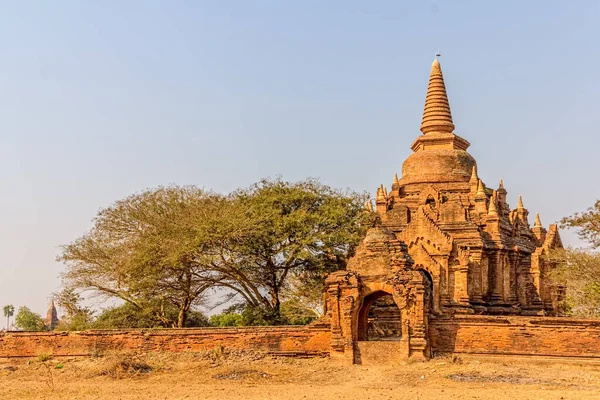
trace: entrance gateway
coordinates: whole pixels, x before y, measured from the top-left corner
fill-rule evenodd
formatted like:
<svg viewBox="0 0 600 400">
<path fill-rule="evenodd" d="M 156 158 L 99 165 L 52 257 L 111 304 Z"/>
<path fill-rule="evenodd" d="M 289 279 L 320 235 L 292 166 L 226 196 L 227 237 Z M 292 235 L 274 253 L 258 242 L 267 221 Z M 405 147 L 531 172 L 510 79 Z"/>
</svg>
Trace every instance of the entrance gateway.
<svg viewBox="0 0 600 400">
<path fill-rule="evenodd" d="M 436 58 L 432 65 L 421 127 L 421 133 L 411 146 L 413 153 L 403 162 L 401 179 L 395 174 L 390 191 L 382 185 L 377 190 L 375 205 L 367 201 L 367 208 L 378 215 L 376 226 L 370 229 L 343 271 L 334 272 L 326 278 L 325 315 L 322 320 L 331 326 L 332 340 L 332 357 L 341 357 L 354 362 L 361 362 L 361 351 L 372 343 L 388 348 L 394 359 L 411 357 L 426 358 L 431 357 L 428 333 L 429 318 L 448 318 L 455 314 L 512 315 L 556 315 L 565 289 L 548 279 L 555 265 L 544 256 L 552 249 L 562 247 L 557 225 L 544 229 L 538 214 L 532 228 L 529 224 L 527 211 L 520 196 L 514 209 L 510 208 L 502 179 L 496 190 L 486 186 L 479 177 L 475 159 L 466 151 L 471 143 L 456 134 L 440 64 Z"/>
</svg>

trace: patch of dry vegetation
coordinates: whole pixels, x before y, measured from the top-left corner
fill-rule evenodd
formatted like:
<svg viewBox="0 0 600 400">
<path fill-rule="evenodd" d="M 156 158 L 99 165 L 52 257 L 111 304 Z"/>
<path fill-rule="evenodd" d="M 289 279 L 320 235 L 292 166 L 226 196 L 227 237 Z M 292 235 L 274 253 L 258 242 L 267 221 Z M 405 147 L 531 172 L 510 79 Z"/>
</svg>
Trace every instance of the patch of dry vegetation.
<svg viewBox="0 0 600 400">
<path fill-rule="evenodd" d="M 445 356 L 426 362 L 408 362 L 391 365 L 362 366 L 341 364 L 333 360 L 321 358 L 308 359 L 276 358 L 264 353 L 218 347 L 207 352 L 174 354 L 164 353 L 110 353 L 94 358 L 60 358 L 0 361 L 0 399 L 120 399 L 124 400 L 143 399 L 279 399 L 386 399 L 415 398 L 488 399 L 500 400 L 517 398 L 556 399 L 600 399 L 600 362 L 542 361 L 525 358 L 509 358 L 480 359 L 467 357 Z"/>
</svg>

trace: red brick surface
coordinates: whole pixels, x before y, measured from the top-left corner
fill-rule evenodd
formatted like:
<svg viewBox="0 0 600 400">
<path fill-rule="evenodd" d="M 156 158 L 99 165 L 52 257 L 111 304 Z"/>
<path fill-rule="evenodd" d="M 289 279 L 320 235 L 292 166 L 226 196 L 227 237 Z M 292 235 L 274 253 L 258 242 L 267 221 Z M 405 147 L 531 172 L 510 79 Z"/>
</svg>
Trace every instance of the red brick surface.
<svg viewBox="0 0 600 400">
<path fill-rule="evenodd" d="M 177 329 L 93 331 L 73 332 L 10 332 L 0 334 L 0 357 L 29 357 L 44 353 L 51 353 L 56 356 L 79 356 L 88 355 L 98 350 L 152 351 L 193 352 L 212 349 L 220 345 L 231 348 L 260 350 L 265 351 L 294 351 L 329 352 L 331 337 L 330 328 L 303 327 L 263 327 Z"/>
<path fill-rule="evenodd" d="M 212 349 L 220 345 L 230 348 L 294 352 L 330 352 L 331 334 L 329 327 L 260 327 L 137 330 L 66 332 L 10 332 L 0 334 L 0 357 L 33 357 L 43 353 L 50 353 L 56 356 L 85 356 L 99 350 L 194 352 Z M 429 324 L 429 337 L 433 353 L 458 353 L 504 355 L 526 355 L 600 358 L 600 320 L 589 320 L 547 317 L 501 316 L 458 316 L 431 318 Z"/>
<path fill-rule="evenodd" d="M 600 358 L 600 320 L 589 320 L 568 318 L 546 317 L 500 316 L 457 316 L 453 318 L 431 318 L 429 324 L 430 343 L 434 352 L 443 353 L 459 353 L 509 355 L 526 355 Z"/>
</svg>

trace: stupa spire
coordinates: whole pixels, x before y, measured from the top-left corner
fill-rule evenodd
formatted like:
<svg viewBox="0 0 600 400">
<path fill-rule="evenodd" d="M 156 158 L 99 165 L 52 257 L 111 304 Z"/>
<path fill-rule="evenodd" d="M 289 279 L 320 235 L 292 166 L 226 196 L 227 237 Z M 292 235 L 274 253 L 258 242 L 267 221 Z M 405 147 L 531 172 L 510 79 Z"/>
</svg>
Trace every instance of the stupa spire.
<svg viewBox="0 0 600 400">
<path fill-rule="evenodd" d="M 543 227 L 542 226 L 542 225 L 539 213 L 536 213 L 535 221 L 534 226 L 534 227 L 539 228 Z"/>
<path fill-rule="evenodd" d="M 452 133 L 455 128 L 453 122 L 443 77 L 441 67 L 439 62 L 436 57 L 432 64 L 421 127 L 420 129 L 424 134 L 436 132 L 437 133 Z"/>
<path fill-rule="evenodd" d="M 493 218 L 497 218 L 498 216 L 498 210 L 496 205 L 497 197 L 497 193 L 498 192 L 494 191 L 489 204 L 488 211 L 488 216 Z"/>
<path fill-rule="evenodd" d="M 477 196 L 480 197 L 486 197 L 484 184 L 483 183 L 481 179 L 479 179 L 478 183 Z"/>
</svg>

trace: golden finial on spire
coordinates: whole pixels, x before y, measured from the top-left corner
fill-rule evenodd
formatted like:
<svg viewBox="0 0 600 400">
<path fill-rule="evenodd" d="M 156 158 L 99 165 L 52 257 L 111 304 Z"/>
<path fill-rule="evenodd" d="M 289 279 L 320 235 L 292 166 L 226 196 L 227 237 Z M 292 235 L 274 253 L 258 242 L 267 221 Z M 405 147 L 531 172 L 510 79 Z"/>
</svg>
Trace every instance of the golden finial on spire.
<svg viewBox="0 0 600 400">
<path fill-rule="evenodd" d="M 503 181 L 501 178 L 499 184 L 499 189 L 504 189 Z"/>
<path fill-rule="evenodd" d="M 438 52 L 432 64 L 421 127 L 420 130 L 425 134 L 432 132 L 445 133 L 452 133 L 455 128 L 452 118 L 447 95 L 440 64 L 437 58 Z"/>
<path fill-rule="evenodd" d="M 397 173 L 394 173 L 393 184 L 398 185 L 399 183 L 399 181 Z"/>
</svg>

